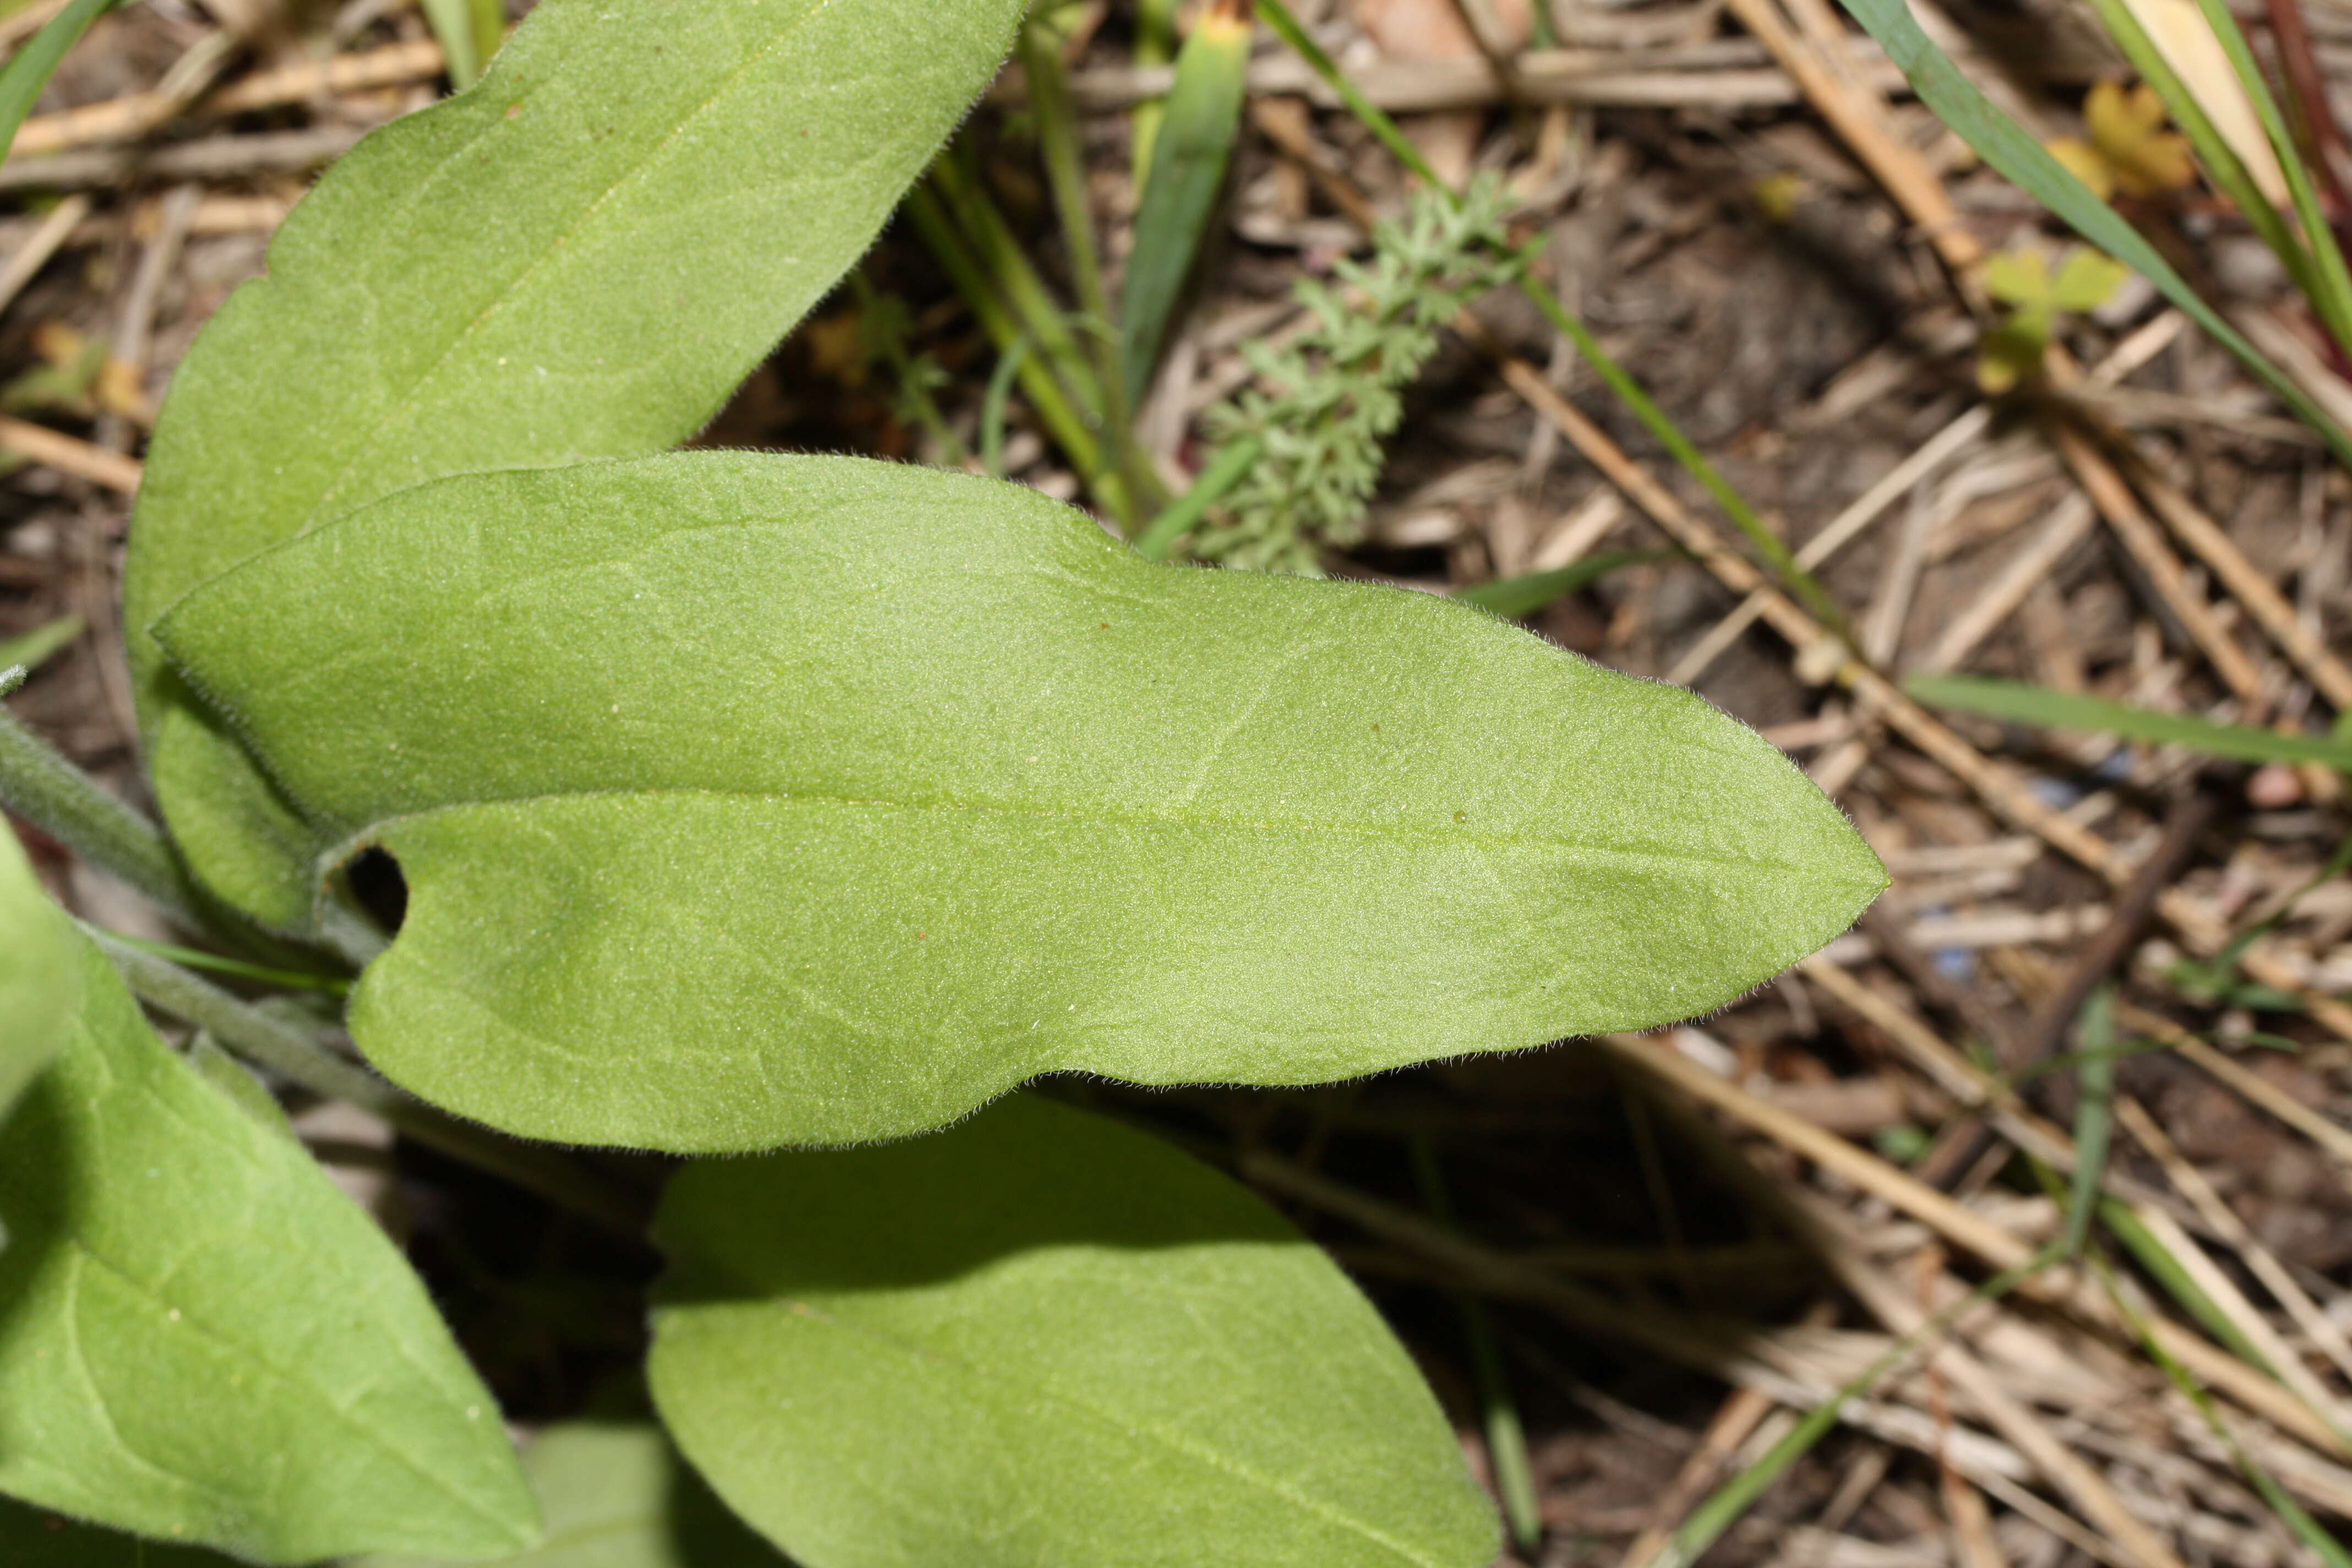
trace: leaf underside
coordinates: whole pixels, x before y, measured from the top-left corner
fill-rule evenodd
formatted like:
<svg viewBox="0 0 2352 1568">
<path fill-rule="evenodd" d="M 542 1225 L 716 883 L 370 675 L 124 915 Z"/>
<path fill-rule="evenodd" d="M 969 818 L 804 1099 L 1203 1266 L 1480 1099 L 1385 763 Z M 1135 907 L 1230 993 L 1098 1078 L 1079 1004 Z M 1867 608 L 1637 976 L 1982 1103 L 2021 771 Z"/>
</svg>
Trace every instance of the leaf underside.
<svg viewBox="0 0 2352 1568">
<path fill-rule="evenodd" d="M 70 937 L 82 1000 L 64 1047 L 0 1131 L 0 1219 L 10 1236 L 0 1275 L 0 1491 L 49 1510 L 165 1542 L 215 1546 L 261 1563 L 302 1563 L 348 1551 L 393 1545 L 473 1557 L 517 1549 L 536 1537 L 536 1519 L 493 1401 L 459 1354 L 415 1276 L 371 1219 L 331 1185 L 299 1143 L 239 1105 L 163 1045 L 96 947 Z"/>
<path fill-rule="evenodd" d="M 192 595 L 160 627 L 174 659 L 305 814 L 320 874 L 365 842 L 389 849 L 408 879 L 407 921 L 355 994 L 352 1032 L 380 1068 L 437 1104 L 530 1136 L 703 1151 L 851 1141 L 930 1129 L 1038 1073 L 1084 1069 L 1141 1082 L 1303 1082 L 1688 1016 L 1727 1002 L 1837 934 L 1884 885 L 1883 870 L 1838 811 L 1770 745 L 1688 692 L 1607 672 L 1478 611 L 1399 589 L 1147 565 L 1071 510 L 1013 485 L 859 460 L 709 453 L 456 479 L 398 495 L 246 564 Z"/>
<path fill-rule="evenodd" d="M 1023 1095 L 939 1136 L 886 1147 L 700 1163 L 675 1177 L 656 1228 L 674 1266 L 658 1291 L 649 1374 L 658 1406 L 683 1449 L 735 1510 L 809 1568 L 1034 1568 L 1034 1563 L 1477 1568 L 1492 1560 L 1498 1531 L 1437 1405 L 1380 1319 L 1328 1259 L 1251 1194 L 1152 1139 L 1099 1118 Z"/>
<path fill-rule="evenodd" d="M 215 316 L 177 371 L 146 466 L 125 573 L 126 621 L 158 801 L 194 869 L 217 893 L 269 925 L 299 930 L 310 910 L 299 816 L 176 686 L 145 628 L 184 594 L 245 558 L 383 494 L 448 474 L 660 451 L 689 437 L 865 247 L 1005 54 L 1021 0 L 931 0 L 915 22 L 904 0 L 551 0 L 534 8 L 472 90 L 375 132 L 335 166 L 275 235 L 267 278 L 244 286 Z"/>
</svg>

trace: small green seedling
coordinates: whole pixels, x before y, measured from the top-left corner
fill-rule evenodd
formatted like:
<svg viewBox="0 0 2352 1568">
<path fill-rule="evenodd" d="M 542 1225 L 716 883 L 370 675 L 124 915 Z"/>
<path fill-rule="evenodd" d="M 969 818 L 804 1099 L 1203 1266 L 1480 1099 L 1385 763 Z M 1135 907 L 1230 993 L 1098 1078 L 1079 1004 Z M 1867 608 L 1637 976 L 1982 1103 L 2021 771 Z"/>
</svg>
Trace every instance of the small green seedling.
<svg viewBox="0 0 2352 1568">
<path fill-rule="evenodd" d="M 0 842 L 0 1562 L 563 1562 L 587 1531 L 632 1566 L 1125 1563 L 1481 1565 L 1497 1526 L 1412 1361 L 1334 1265 L 1255 1194 L 1139 1129 L 1019 1089 L 1060 1072 L 1153 1083 L 1299 1084 L 1670 1021 L 1721 1005 L 1843 931 L 1885 878 L 1846 819 L 1767 742 L 1686 692 L 1601 670 L 1470 605 L 1360 584 L 1155 565 L 1068 507 L 998 480 L 845 458 L 676 451 L 857 258 L 1007 55 L 1022 0 L 543 0 L 465 93 L 371 135 L 316 187 L 179 368 L 150 451 L 127 569 L 124 619 L 160 830 L 1 725 L 0 797 L 158 900 L 246 985 L 286 975 L 299 994 L 248 1006 L 157 949 L 76 928 Z M 660 1247 L 646 1382 L 662 1426 L 558 1426 L 519 1458 L 500 1414 L 397 1248 L 324 1178 L 257 1084 L 220 1049 Z M 527 1139 L 680 1155 L 651 1224 L 597 1165 Z M 138 1002 L 198 1028 L 184 1052 L 160 1037 Z"/>
<path fill-rule="evenodd" d="M 2043 252 L 2028 246 L 1996 254 L 1985 265 L 1984 282 L 1987 292 L 2011 310 L 1979 343 L 1978 382 L 1986 394 L 1998 395 L 2039 374 L 2062 313 L 2085 313 L 2105 303 L 2131 273 L 2119 263 L 2087 247 L 2071 248 L 2053 275 Z"/>
</svg>

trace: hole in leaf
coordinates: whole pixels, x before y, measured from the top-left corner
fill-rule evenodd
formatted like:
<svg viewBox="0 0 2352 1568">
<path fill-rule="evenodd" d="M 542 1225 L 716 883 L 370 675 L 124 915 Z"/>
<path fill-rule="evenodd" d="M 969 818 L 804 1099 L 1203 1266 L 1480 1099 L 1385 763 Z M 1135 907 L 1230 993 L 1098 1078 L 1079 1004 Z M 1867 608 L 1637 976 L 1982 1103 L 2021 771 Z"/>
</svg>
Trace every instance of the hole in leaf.
<svg viewBox="0 0 2352 1568">
<path fill-rule="evenodd" d="M 343 876 L 352 900 L 386 935 L 397 935 L 404 921 L 408 901 L 408 889 L 397 860 L 381 846 L 370 846 L 346 865 Z"/>
</svg>

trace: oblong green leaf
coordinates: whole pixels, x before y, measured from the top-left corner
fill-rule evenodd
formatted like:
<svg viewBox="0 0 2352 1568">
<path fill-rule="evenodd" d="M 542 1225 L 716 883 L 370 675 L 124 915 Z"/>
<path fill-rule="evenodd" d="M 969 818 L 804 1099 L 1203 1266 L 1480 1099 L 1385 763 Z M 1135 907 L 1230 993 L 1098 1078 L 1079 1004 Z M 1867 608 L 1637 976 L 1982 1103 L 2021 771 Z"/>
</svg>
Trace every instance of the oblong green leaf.
<svg viewBox="0 0 2352 1568">
<path fill-rule="evenodd" d="M 657 1405 L 682 1448 L 733 1508 L 808 1568 L 1032 1568 L 1043 1564 L 1480 1568 L 1494 1558 L 1498 1531 L 1433 1400 L 1377 1314 L 1324 1255 L 1251 1194 L 1155 1140 L 1102 1119 L 1024 1095 L 949 1132 L 894 1146 L 697 1164 L 674 1178 L 656 1230 L 674 1266 L 658 1290 L 649 1374 Z"/>
<path fill-rule="evenodd" d="M 706 453 L 451 480 L 399 495 L 252 562 L 191 595 L 161 626 L 163 641 L 330 840 L 385 846 L 407 873 L 407 922 L 354 993 L 354 1037 L 394 1079 L 460 1113 L 536 1136 L 698 1151 L 855 1140 L 932 1128 L 1039 1072 L 1080 1068 L 1139 1081 L 1317 1082 L 1429 1058 L 1655 1024 L 1718 1006 L 1840 932 L 1885 883 L 1882 868 L 1839 813 L 1777 750 L 1688 692 L 1607 672 L 1471 608 L 1408 591 L 1146 564 L 1076 511 L 1017 486 L 866 460 Z"/>
<path fill-rule="evenodd" d="M 531 1549 L 497 1560 L 497 1568 L 790 1568 L 773 1548 L 735 1519 L 678 1456 L 661 1428 L 647 1422 L 577 1421 L 549 1427 L 531 1439 L 521 1462 L 546 1521 L 546 1537 Z M 450 1560 L 380 1553 L 352 1561 L 345 1568 L 443 1568 Z"/>
<path fill-rule="evenodd" d="M 898 198 L 1004 58 L 1021 0 L 734 0 L 719 11 L 692 0 L 562 0 L 536 7 L 470 91 L 374 132 L 337 164 L 273 237 L 267 278 L 244 286 L 215 317 L 175 374 L 149 458 L 125 572 L 126 619 L 157 797 L 193 867 L 221 895 L 269 924 L 299 928 L 307 911 L 309 843 L 297 816 L 171 683 L 145 627 L 180 595 L 242 559 L 387 492 L 447 474 L 656 451 L 685 439 L 872 240 Z"/>
<path fill-rule="evenodd" d="M 295 1564 L 360 1549 L 400 1548 L 475 1557 L 514 1550 L 536 1539 L 537 1519 L 493 1401 L 457 1351 L 415 1274 L 372 1220 L 328 1181 L 297 1142 L 247 1110 L 163 1045 L 98 949 L 77 936 L 68 955 L 83 989 L 68 1043 L 0 1131 L 0 1215 L 11 1240 L 0 1256 L 0 1490 L 46 1509 L 166 1542 L 215 1546 L 257 1562 Z"/>
<path fill-rule="evenodd" d="M 80 973 L 73 959 L 70 935 L 57 910 L 49 904 L 14 833 L 0 826 L 0 1127 L 21 1093 L 61 1047 L 80 1001 Z"/>
</svg>

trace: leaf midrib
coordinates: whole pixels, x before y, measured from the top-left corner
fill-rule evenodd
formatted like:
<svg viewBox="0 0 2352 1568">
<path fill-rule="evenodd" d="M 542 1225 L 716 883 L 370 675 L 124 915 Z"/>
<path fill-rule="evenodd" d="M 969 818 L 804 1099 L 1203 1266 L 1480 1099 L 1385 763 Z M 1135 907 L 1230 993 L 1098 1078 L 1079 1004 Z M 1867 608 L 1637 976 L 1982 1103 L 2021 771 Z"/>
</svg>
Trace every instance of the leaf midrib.
<svg viewBox="0 0 2352 1568">
<path fill-rule="evenodd" d="M 948 800 L 926 801 L 848 796 L 813 791 L 732 791 L 697 786 L 667 786 L 639 790 L 560 790 L 459 801 L 374 817 L 362 826 L 344 829 L 339 842 L 321 858 L 321 865 L 338 866 L 355 850 L 393 829 L 477 810 L 527 807 L 548 803 L 604 800 L 632 801 L 677 797 L 760 804 L 847 807 L 876 812 L 962 813 L 1133 826 L 1193 826 L 1302 837 L 1329 835 L 1379 842 L 1419 842 L 1444 847 L 1568 850 L 1601 861 L 1690 863 L 1802 872 L 1813 868 L 1812 861 L 1733 854 L 1709 854 L 1681 847 L 1633 848 L 1538 835 L 1437 829 L 1395 825 L 1251 819 L 1222 814 L 1172 809 L 1162 812 Z"/>
</svg>

